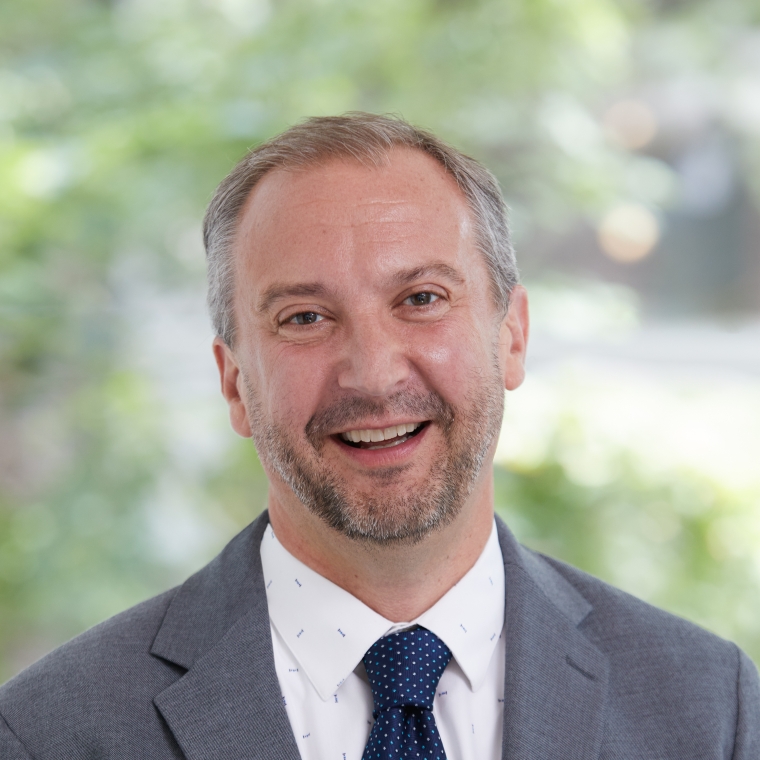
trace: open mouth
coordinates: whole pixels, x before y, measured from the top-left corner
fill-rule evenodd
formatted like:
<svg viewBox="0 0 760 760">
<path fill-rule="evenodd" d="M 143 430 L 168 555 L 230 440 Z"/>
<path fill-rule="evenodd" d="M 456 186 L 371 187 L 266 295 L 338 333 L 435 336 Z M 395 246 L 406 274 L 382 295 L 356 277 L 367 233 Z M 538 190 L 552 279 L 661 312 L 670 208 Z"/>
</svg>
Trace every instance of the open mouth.
<svg viewBox="0 0 760 760">
<path fill-rule="evenodd" d="M 420 433 L 423 428 L 427 426 L 429 421 L 413 423 L 404 423 L 383 429 L 360 429 L 343 432 L 336 436 L 344 443 L 352 447 L 370 450 L 380 449 L 393 447 L 401 444 Z"/>
</svg>

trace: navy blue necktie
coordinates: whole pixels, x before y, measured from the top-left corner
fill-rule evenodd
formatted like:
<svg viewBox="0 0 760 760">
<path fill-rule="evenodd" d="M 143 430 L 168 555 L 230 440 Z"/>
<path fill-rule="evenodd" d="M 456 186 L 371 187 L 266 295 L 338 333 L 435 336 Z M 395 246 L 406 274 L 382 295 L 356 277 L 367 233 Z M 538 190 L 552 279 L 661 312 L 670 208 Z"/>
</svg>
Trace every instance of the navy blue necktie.
<svg viewBox="0 0 760 760">
<path fill-rule="evenodd" d="M 368 650 L 363 660 L 373 693 L 375 722 L 361 760 L 393 760 L 410 758 L 414 760 L 445 760 L 446 757 L 432 711 L 434 696 L 441 675 L 453 654 L 440 639 L 427 629 L 418 628 L 414 630 L 396 633 L 380 639 Z"/>
</svg>

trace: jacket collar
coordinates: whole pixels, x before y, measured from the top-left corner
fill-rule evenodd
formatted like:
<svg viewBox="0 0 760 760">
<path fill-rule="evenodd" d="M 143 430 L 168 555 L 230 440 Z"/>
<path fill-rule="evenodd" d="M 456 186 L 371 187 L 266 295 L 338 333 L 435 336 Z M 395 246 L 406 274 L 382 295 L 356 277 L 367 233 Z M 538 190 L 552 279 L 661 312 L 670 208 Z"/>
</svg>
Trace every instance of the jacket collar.
<svg viewBox="0 0 760 760">
<path fill-rule="evenodd" d="M 504 731 L 502 757 L 514 760 L 541 757 L 563 760 L 598 757 L 601 746 L 604 708 L 608 684 L 608 658 L 586 638 L 578 627 L 592 613 L 592 606 L 546 559 L 518 544 L 504 523 L 497 519 L 500 541 L 505 564 L 506 599 L 505 622 L 506 653 Z"/>
<path fill-rule="evenodd" d="M 189 760 L 256 758 L 276 760 L 298 760 L 299 755 L 281 696 L 274 665 L 269 618 L 259 548 L 269 518 L 266 512 L 233 539 L 219 556 L 180 587 L 168 609 L 150 653 L 186 669 L 187 673 L 153 700 Z M 504 562 L 506 583 L 505 636 L 506 642 L 505 699 L 503 757 L 512 760 L 546 756 L 558 760 L 599 756 L 603 711 L 608 679 L 608 660 L 578 629 L 592 610 L 590 603 L 545 559 L 519 545 L 501 520 L 496 520 Z"/>
<path fill-rule="evenodd" d="M 154 701 L 188 760 L 239 760 L 254 758 L 265 760 L 299 760 L 299 755 L 284 706 L 274 666 L 271 636 L 259 549 L 268 516 L 266 512 L 230 542 L 219 556 L 180 587 L 169 608 L 151 649 L 152 654 L 189 670 L 186 674 L 156 697 Z"/>
</svg>

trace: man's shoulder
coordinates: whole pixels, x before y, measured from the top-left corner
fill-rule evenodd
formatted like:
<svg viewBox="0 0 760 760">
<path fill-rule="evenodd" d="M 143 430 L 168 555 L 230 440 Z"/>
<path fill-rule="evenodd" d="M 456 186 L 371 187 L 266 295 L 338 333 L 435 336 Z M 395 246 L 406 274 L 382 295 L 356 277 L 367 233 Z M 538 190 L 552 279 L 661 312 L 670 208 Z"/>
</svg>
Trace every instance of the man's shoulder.
<svg viewBox="0 0 760 760">
<path fill-rule="evenodd" d="M 705 656 L 720 666 L 738 662 L 736 645 L 687 620 L 644 601 L 572 565 L 519 544 L 503 522 L 497 519 L 505 562 L 519 568 L 551 603 L 573 622 L 589 641 L 610 658 L 647 656 L 657 658 L 671 658 Z"/>
<path fill-rule="evenodd" d="M 90 628 L 46 655 L 0 687 L 0 712 L 4 704 L 30 690 L 39 690 L 42 697 L 48 684 L 75 689 L 84 685 L 90 672 L 96 672 L 102 677 L 107 674 L 99 669 L 107 666 L 112 673 L 144 665 L 152 643 L 160 627 L 167 610 L 178 589 L 175 588 L 140 603 Z"/>
<path fill-rule="evenodd" d="M 647 653 L 678 657 L 688 652 L 690 658 L 699 653 L 726 664 L 736 661 L 736 645 L 677 615 L 655 606 L 592 575 L 562 561 L 540 554 L 536 554 L 578 591 L 589 604 L 589 612 L 579 625 L 586 636 L 605 653 L 615 657 L 620 652 L 640 656 Z"/>
<path fill-rule="evenodd" d="M 266 604 L 255 548 L 267 524 L 266 513 L 231 540 L 221 554 L 179 586 L 139 604 L 91 628 L 49 654 L 0 687 L 0 756 L 45 758 L 114 757 L 182 757 L 178 747 L 153 701 L 180 680 L 195 662 L 215 646 L 236 622 L 250 611 L 255 612 L 257 634 L 267 633 Z"/>
<path fill-rule="evenodd" d="M 524 659 L 532 661 L 532 679 L 537 672 L 553 674 L 556 683 L 564 682 L 575 695 L 594 690 L 603 709 L 602 756 L 619 757 L 731 757 L 752 760 L 760 755 L 760 679 L 752 661 L 734 644 L 690 622 L 647 603 L 579 569 L 516 544 L 504 528 L 502 547 L 506 557 L 508 610 L 511 578 L 515 595 L 523 601 L 512 603 L 521 613 L 536 620 L 524 633 L 516 624 L 511 637 L 523 638 L 515 651 L 526 652 Z M 585 679 L 585 689 L 579 687 L 578 670 Z M 578 721 L 589 717 L 576 710 Z M 576 672 L 574 685 L 569 670 Z M 548 700 L 553 691 L 542 693 Z M 570 666 L 563 676 L 562 665 Z"/>
<path fill-rule="evenodd" d="M 760 742 L 760 681 L 756 665 L 737 645 L 683 618 L 659 608 L 570 565 L 543 555 L 533 555 L 539 557 L 584 597 L 590 605 L 588 613 L 578 626 L 583 635 L 609 659 L 610 703 L 639 703 L 640 714 L 660 710 L 664 714 L 694 714 L 696 702 L 701 704 L 700 713 L 717 728 L 720 718 L 730 718 L 724 727 L 741 732 L 741 721 L 749 721 L 753 741 Z"/>
<path fill-rule="evenodd" d="M 151 699 L 183 675 L 184 670 L 151 654 L 151 647 L 177 589 L 173 589 L 137 605 L 97 625 L 56 649 L 0 687 L 0 716 L 32 756 L 49 756 L 51 746 L 69 749 L 69 740 L 73 735 L 88 736 L 99 745 L 91 747 L 92 752 L 105 750 L 100 741 L 117 740 L 119 716 L 126 722 L 142 719 L 146 728 L 156 721 Z M 100 736 L 98 728 L 108 724 L 111 738 Z M 48 732 L 39 730 L 41 726 L 48 726 Z"/>
</svg>

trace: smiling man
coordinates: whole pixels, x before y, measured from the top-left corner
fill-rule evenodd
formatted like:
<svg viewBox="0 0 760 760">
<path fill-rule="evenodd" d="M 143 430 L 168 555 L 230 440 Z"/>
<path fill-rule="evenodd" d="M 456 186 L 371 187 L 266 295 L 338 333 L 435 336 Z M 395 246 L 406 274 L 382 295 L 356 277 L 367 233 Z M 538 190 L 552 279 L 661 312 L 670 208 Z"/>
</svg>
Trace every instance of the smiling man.
<svg viewBox="0 0 760 760">
<path fill-rule="evenodd" d="M 269 480 L 268 510 L 230 543 L 219 557 L 180 587 L 109 620 L 48 656 L 0 690 L 0 758 L 26 758 L 239 758 L 369 760 L 412 758 L 448 760 L 639 758 L 760 758 L 760 695 L 755 667 L 735 646 L 578 571 L 521 547 L 493 511 L 492 461 L 502 418 L 504 394 L 522 383 L 528 330 L 527 296 L 518 282 L 499 186 L 483 167 L 436 138 L 397 119 L 364 114 L 308 120 L 250 152 L 220 185 L 205 218 L 210 307 L 217 335 L 214 351 L 233 427 L 241 436 L 252 437 Z"/>
</svg>

